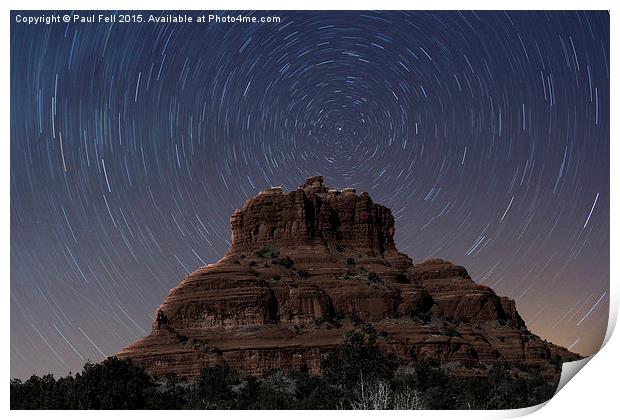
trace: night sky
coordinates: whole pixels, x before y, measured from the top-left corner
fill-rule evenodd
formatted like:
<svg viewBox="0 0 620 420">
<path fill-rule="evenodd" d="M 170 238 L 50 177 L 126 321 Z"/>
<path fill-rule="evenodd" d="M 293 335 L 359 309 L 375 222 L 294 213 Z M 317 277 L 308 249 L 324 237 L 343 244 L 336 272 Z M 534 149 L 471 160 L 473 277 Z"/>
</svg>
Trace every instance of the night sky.
<svg viewBox="0 0 620 420">
<path fill-rule="evenodd" d="M 532 332 L 587 356 L 599 348 L 606 328 L 609 301 L 609 16 L 607 12 L 247 12 L 244 16 L 279 16 L 281 23 L 97 24 L 18 25 L 14 16 L 40 16 L 39 12 L 11 13 L 11 376 L 78 371 L 86 360 L 98 361 L 147 334 L 155 308 L 183 277 L 200 266 L 218 260 L 229 247 L 231 212 L 260 190 L 277 185 L 293 190 L 310 175 L 322 174 L 330 187 L 354 187 L 391 208 L 396 218 L 396 245 L 418 262 L 434 256 L 466 266 L 474 279 L 513 299 Z"/>
</svg>

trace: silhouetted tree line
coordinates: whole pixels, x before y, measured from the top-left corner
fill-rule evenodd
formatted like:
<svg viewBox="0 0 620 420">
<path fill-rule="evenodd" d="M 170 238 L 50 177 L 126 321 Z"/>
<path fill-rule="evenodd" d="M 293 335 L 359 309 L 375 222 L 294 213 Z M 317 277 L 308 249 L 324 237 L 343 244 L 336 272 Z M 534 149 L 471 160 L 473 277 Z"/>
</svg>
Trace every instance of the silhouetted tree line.
<svg viewBox="0 0 620 420">
<path fill-rule="evenodd" d="M 555 385 L 544 381 L 539 373 L 530 371 L 527 378 L 514 379 L 505 366 L 498 364 L 489 369 L 487 377 L 454 379 L 438 364 L 417 361 L 411 368 L 396 372 L 400 362 L 395 356 L 382 353 L 376 343 L 376 335 L 373 330 L 348 333 L 344 346 L 328 355 L 322 364 L 322 374 L 318 376 L 299 371 L 287 373 L 277 370 L 270 371 L 259 377 L 249 376 L 226 366 L 216 366 L 203 369 L 199 377 L 192 381 L 172 377 L 155 378 L 129 361 L 111 357 L 98 364 L 86 363 L 80 373 L 56 379 L 50 374 L 41 377 L 34 375 L 27 380 L 11 379 L 10 396 L 11 409 L 500 409 L 524 407 L 538 404 L 551 398 L 555 390 Z"/>
</svg>

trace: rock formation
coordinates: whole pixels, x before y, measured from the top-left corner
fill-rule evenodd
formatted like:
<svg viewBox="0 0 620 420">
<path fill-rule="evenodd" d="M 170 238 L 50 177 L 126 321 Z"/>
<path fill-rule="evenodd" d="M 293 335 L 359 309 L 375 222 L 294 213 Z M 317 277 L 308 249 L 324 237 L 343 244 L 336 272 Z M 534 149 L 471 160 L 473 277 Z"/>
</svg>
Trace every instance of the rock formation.
<svg viewBox="0 0 620 420">
<path fill-rule="evenodd" d="M 495 294 L 492 289 L 474 282 L 463 267 L 439 259 L 413 264 L 410 258 L 396 249 L 394 241 L 394 219 L 389 208 L 373 203 L 367 192 L 357 195 L 354 189 L 334 190 L 323 186 L 323 177 L 311 177 L 296 190 L 288 193 L 277 187 L 262 192 L 247 201 L 242 210 L 235 210 L 231 218 L 232 246 L 221 261 L 198 269 L 173 288 L 155 314 L 151 334 L 124 349 L 118 355 L 143 365 L 148 372 L 159 375 L 174 374 L 187 377 L 196 376 L 204 366 L 226 364 L 251 374 L 258 374 L 272 368 L 305 369 L 317 374 L 324 354 L 343 343 L 344 333 L 361 325 L 371 325 L 380 335 L 379 345 L 386 351 L 397 354 L 403 361 L 434 360 L 455 366 L 455 374 L 476 375 L 496 361 L 544 365 L 575 359 L 577 355 L 545 341 L 528 331 L 512 300 Z"/>
</svg>

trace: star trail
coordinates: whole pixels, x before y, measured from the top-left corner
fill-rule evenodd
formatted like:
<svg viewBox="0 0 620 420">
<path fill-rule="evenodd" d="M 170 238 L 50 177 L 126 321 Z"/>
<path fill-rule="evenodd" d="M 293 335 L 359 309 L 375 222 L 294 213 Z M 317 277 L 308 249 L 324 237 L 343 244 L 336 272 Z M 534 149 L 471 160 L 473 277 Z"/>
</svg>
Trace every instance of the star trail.
<svg viewBox="0 0 620 420">
<path fill-rule="evenodd" d="M 474 279 L 516 300 L 518 309 L 533 333 L 587 356 L 599 348 L 607 326 L 609 299 L 609 14 L 605 12 L 281 12 L 208 12 L 220 16 L 278 17 L 279 23 L 196 23 L 202 12 L 187 12 L 193 23 L 17 23 L 15 17 L 39 17 L 52 12 L 13 12 L 11 16 L 11 377 L 78 371 L 87 360 L 98 361 L 148 333 L 155 308 L 184 275 L 221 257 L 229 247 L 230 213 L 259 191 L 275 185 L 294 190 L 308 176 L 323 174 L 327 185 L 369 192 L 374 201 L 390 206 L 396 219 L 396 245 L 418 262 L 431 257 L 447 259 L 466 267 Z M 163 18 L 171 12 L 144 12 Z M 117 16 L 128 12 L 91 12 Z"/>
</svg>

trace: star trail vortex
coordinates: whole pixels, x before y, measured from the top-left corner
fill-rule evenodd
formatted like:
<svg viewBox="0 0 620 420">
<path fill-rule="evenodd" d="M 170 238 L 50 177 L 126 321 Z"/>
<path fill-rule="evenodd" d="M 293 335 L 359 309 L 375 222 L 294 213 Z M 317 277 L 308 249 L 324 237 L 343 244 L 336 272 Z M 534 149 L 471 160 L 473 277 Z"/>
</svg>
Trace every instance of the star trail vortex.
<svg viewBox="0 0 620 420">
<path fill-rule="evenodd" d="M 11 376 L 21 377 L 49 372 L 60 374 L 79 370 L 86 360 L 98 361 L 148 333 L 154 309 L 181 278 L 201 265 L 218 260 L 229 246 L 229 215 L 259 190 L 278 185 L 291 190 L 310 175 L 323 174 L 327 185 L 368 191 L 375 202 L 389 206 L 396 217 L 396 245 L 418 262 L 434 256 L 466 266 L 474 279 L 517 301 L 518 308 L 532 332 L 587 356 L 599 348 L 609 316 L 609 16 L 607 12 L 208 12 L 213 14 L 280 17 L 279 23 L 17 23 L 16 15 L 35 17 L 51 12 L 11 12 Z M 165 17 L 169 12 L 143 12 Z M 114 15 L 127 12 L 92 12 Z"/>
</svg>

